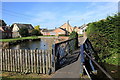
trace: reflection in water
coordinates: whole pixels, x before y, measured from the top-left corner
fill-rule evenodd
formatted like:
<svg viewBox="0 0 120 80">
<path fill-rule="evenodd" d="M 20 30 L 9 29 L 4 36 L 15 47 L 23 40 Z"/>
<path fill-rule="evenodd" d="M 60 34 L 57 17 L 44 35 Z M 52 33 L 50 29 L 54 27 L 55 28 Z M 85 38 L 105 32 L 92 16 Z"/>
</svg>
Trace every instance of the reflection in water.
<svg viewBox="0 0 120 80">
<path fill-rule="evenodd" d="M 48 49 L 48 45 L 45 41 L 41 40 L 42 41 L 30 41 L 24 42 L 16 45 L 12 45 L 8 48 L 13 49 L 37 49 L 35 48 L 44 50 Z"/>
</svg>

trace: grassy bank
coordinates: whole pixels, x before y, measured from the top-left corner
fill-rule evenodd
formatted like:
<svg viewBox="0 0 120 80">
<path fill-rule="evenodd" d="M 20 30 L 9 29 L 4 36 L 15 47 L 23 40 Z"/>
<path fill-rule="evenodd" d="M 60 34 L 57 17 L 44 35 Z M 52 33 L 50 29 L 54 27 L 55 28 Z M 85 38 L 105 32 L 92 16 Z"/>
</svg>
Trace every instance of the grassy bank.
<svg viewBox="0 0 120 80">
<path fill-rule="evenodd" d="M 2 80 L 37 80 L 35 79 L 40 80 L 44 80 L 46 78 L 50 78 L 51 76 L 50 75 L 38 74 L 33 73 L 27 74 L 20 73 L 14 72 L 2 72 L 0 75 L 1 78 L 2 76 Z"/>
<path fill-rule="evenodd" d="M 0 42 L 8 42 L 20 40 L 31 39 L 37 39 L 39 37 L 37 36 L 31 36 L 27 37 L 24 37 L 18 38 L 6 39 L 0 39 Z"/>
</svg>

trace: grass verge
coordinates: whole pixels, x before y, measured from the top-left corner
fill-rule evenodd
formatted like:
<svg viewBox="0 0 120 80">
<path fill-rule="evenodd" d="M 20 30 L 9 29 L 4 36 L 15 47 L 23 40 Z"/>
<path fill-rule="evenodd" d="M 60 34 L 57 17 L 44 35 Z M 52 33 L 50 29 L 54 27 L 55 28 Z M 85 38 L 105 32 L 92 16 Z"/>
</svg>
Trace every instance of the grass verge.
<svg viewBox="0 0 120 80">
<path fill-rule="evenodd" d="M 31 39 L 37 39 L 39 37 L 37 36 L 31 36 L 27 37 L 24 37 L 18 38 L 6 39 L 0 39 L 0 42 L 8 42 L 20 40 Z"/>
<path fill-rule="evenodd" d="M 1 78 L 2 76 L 2 80 L 37 80 L 35 79 L 40 80 L 44 80 L 46 78 L 51 78 L 51 75 L 37 74 L 36 73 L 26 74 L 14 72 L 2 72 L 0 75 Z"/>
</svg>

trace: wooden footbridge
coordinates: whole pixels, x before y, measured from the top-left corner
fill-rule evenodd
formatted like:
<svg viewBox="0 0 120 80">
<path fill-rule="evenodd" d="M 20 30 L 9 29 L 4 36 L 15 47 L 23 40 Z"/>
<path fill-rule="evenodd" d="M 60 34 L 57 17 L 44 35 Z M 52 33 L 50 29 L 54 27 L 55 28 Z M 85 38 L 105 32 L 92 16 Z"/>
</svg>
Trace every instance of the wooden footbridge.
<svg viewBox="0 0 120 80">
<path fill-rule="evenodd" d="M 45 50 L 47 51 L 41 50 L 21 50 L 4 49 L 0 49 L 1 50 L 0 57 L 0 71 L 9 71 L 29 73 L 46 74 L 52 74 L 52 79 L 65 78 L 73 78 L 78 79 L 83 78 L 89 80 L 97 80 L 95 79 L 94 79 L 97 74 L 97 71 L 98 69 L 103 72 L 103 73 L 107 78 L 107 80 L 113 80 L 113 78 L 98 64 L 95 60 L 94 54 L 95 56 L 96 54 L 88 38 L 80 37 L 81 38 L 76 38 L 65 41 L 59 43 L 53 44 L 52 49 L 53 50 Z M 86 75 L 87 77 L 84 76 Z"/>
</svg>

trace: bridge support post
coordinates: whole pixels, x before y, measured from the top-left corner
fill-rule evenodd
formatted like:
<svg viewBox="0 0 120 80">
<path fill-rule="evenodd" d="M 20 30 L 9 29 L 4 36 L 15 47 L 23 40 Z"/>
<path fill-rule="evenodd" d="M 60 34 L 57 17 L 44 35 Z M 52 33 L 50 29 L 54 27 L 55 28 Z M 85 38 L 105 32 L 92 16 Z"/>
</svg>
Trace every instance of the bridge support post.
<svg viewBox="0 0 120 80">
<path fill-rule="evenodd" d="M 91 60 L 89 58 L 89 63 L 94 74 L 97 74 L 97 69 L 96 71 L 93 65 Z"/>
<path fill-rule="evenodd" d="M 84 75 L 83 74 L 83 70 L 84 60 L 85 62 L 84 57 L 84 45 L 81 45 L 80 48 L 80 76 Z"/>
<path fill-rule="evenodd" d="M 52 47 L 52 73 L 54 73 L 56 69 L 55 62 L 56 64 L 55 59 L 55 44 L 53 44 Z"/>
</svg>

